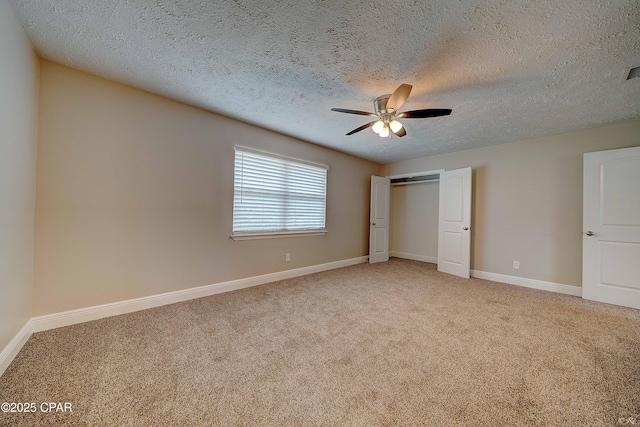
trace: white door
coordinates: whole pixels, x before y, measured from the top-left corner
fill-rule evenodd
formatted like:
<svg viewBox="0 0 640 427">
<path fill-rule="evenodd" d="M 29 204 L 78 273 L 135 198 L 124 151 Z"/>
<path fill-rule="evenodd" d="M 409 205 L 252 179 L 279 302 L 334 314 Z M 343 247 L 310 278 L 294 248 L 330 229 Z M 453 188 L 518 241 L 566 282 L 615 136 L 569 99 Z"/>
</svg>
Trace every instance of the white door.
<svg viewBox="0 0 640 427">
<path fill-rule="evenodd" d="M 371 176 L 370 216 L 369 262 L 372 263 L 388 261 L 389 257 L 389 223 L 390 201 L 390 179 L 376 176 Z"/>
<path fill-rule="evenodd" d="M 584 154 L 583 203 L 583 273 L 582 298 L 640 309 L 640 147 L 629 148 Z"/>
<path fill-rule="evenodd" d="M 470 278 L 470 248 L 471 198 L 472 176 L 470 167 L 461 169 L 442 172 L 440 176 L 439 201 L 438 261 L 438 271 L 447 273 L 466 278 Z"/>
</svg>

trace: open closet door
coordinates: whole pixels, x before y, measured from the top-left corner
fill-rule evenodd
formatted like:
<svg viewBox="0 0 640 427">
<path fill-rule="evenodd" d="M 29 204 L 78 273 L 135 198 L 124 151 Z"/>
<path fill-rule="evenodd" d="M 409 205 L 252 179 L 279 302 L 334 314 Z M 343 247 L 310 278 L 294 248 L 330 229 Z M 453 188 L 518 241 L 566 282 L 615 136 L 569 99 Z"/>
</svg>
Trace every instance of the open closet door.
<svg viewBox="0 0 640 427">
<path fill-rule="evenodd" d="M 389 223 L 390 201 L 390 179 L 385 177 L 371 176 L 371 183 L 370 210 L 370 229 L 369 252 L 369 263 L 374 263 L 388 261 L 389 257 Z"/>
<path fill-rule="evenodd" d="M 438 271 L 466 278 L 470 278 L 470 234 L 471 212 L 471 190 L 472 182 L 471 167 L 461 169 L 441 172 L 440 176 L 439 199 L 438 261 Z"/>
</svg>

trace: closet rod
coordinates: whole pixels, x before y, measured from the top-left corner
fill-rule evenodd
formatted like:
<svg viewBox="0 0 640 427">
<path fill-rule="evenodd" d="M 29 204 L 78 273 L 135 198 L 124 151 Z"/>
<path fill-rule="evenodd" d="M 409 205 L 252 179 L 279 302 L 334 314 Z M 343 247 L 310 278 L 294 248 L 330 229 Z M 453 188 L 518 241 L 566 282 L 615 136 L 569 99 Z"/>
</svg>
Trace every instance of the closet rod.
<svg viewBox="0 0 640 427">
<path fill-rule="evenodd" d="M 410 177 L 400 178 L 391 179 L 391 185 L 405 185 L 417 183 L 432 182 L 439 181 L 440 175 L 438 174 L 433 174 L 429 175 L 426 175 Z"/>
<path fill-rule="evenodd" d="M 395 175 L 391 175 L 387 176 L 390 180 L 394 180 L 404 178 L 415 178 L 424 176 L 435 175 L 438 175 L 446 170 L 442 169 L 437 169 L 439 170 L 424 171 L 409 173 Z"/>
<path fill-rule="evenodd" d="M 423 180 L 419 181 L 403 182 L 392 183 L 389 185 L 394 186 L 403 186 L 416 184 L 433 183 L 439 182 L 439 179 L 434 179 L 430 180 Z"/>
</svg>

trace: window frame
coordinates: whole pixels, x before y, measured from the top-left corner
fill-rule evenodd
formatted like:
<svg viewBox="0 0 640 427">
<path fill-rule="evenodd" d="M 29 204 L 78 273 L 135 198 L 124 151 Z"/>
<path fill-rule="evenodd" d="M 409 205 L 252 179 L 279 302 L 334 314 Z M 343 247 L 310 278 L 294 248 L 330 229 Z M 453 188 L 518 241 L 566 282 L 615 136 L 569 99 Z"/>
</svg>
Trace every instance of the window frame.
<svg viewBox="0 0 640 427">
<path fill-rule="evenodd" d="M 236 145 L 234 148 L 234 184 L 232 218 L 232 231 L 230 238 L 234 240 L 247 240 L 277 238 L 305 236 L 321 236 L 326 235 L 328 231 L 326 226 L 327 218 L 327 200 L 328 174 L 329 166 L 322 164 L 305 160 L 256 149 L 244 146 Z M 325 170 L 324 193 L 324 227 L 320 228 L 289 230 L 284 229 L 278 230 L 234 231 L 234 225 L 236 214 L 236 190 L 237 186 L 236 179 L 236 160 L 238 151 L 274 159 L 302 165 L 309 166 Z"/>
</svg>

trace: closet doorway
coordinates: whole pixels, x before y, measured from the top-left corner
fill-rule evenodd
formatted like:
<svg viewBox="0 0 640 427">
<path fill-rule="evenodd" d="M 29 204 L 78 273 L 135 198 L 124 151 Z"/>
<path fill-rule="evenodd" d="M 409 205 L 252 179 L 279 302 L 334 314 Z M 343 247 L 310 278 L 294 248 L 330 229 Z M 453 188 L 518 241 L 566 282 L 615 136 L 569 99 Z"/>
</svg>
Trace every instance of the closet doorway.
<svg viewBox="0 0 640 427">
<path fill-rule="evenodd" d="M 437 263 L 439 271 L 467 278 L 470 278 L 471 187 L 472 189 L 471 167 L 449 171 L 439 170 L 384 177 L 372 177 L 370 231 L 370 263 L 387 261 L 389 255 L 422 261 Z M 387 225 L 380 229 L 381 218 L 386 218 L 382 223 Z"/>
</svg>

